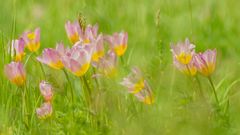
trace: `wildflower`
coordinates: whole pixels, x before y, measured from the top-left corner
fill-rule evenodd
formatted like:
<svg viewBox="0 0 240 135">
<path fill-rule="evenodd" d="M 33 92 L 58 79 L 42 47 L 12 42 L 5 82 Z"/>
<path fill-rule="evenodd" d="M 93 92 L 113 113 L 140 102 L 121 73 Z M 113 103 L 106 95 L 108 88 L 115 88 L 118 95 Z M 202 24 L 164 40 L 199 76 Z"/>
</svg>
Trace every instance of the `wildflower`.
<svg viewBox="0 0 240 135">
<path fill-rule="evenodd" d="M 12 43 L 12 47 L 15 51 L 15 61 L 21 61 L 23 58 L 25 54 L 24 51 L 25 44 L 23 39 L 21 38 L 17 40 L 13 40 Z"/>
<path fill-rule="evenodd" d="M 184 43 L 177 43 L 177 45 L 171 45 L 171 51 L 173 55 L 174 59 L 176 59 L 179 63 L 184 64 L 185 64 L 185 65 L 190 63 L 195 52 L 194 50 L 195 46 L 196 45 L 191 44 L 187 38 Z"/>
<path fill-rule="evenodd" d="M 114 76 L 116 72 L 117 58 L 115 53 L 111 51 L 109 51 L 104 57 L 99 59 L 98 63 L 96 65 L 97 68 L 101 75 L 102 74 L 108 76 Z"/>
<path fill-rule="evenodd" d="M 99 35 L 96 40 L 95 42 L 95 46 L 93 50 L 92 61 L 94 62 L 98 62 L 100 58 L 102 58 L 104 55 L 104 51 L 103 40 L 103 36 L 101 35 Z"/>
<path fill-rule="evenodd" d="M 69 21 L 67 21 L 65 25 L 65 29 L 67 33 L 67 35 L 71 43 L 74 44 L 79 41 L 81 37 L 83 34 L 82 30 L 78 22 L 79 21 L 76 21 L 72 23 Z"/>
<path fill-rule="evenodd" d="M 49 48 L 45 49 L 44 50 L 42 54 L 42 56 L 38 57 L 37 56 L 37 60 L 45 64 L 46 64 L 51 67 L 55 69 L 62 69 L 64 66 L 62 62 L 62 56 L 63 56 L 65 52 L 64 45 L 62 44 L 57 44 L 56 49 Z"/>
<path fill-rule="evenodd" d="M 20 62 L 12 62 L 9 64 L 5 65 L 4 70 L 5 73 L 8 79 L 13 83 L 19 86 L 20 86 L 24 85 L 26 78 L 26 74 L 22 63 Z"/>
<path fill-rule="evenodd" d="M 51 116 L 53 111 L 52 109 L 52 105 L 49 103 L 47 102 L 43 104 L 42 103 L 41 107 L 36 109 L 36 113 L 39 119 L 45 119 Z"/>
<path fill-rule="evenodd" d="M 197 71 L 197 69 L 195 65 L 194 60 L 190 60 L 192 61 L 188 64 L 186 66 L 185 64 L 181 64 L 178 60 L 177 61 L 175 57 L 174 60 L 174 64 L 177 69 L 178 69 L 182 72 L 188 75 L 192 76 L 196 75 Z"/>
<path fill-rule="evenodd" d="M 52 99 L 53 95 L 52 90 L 52 86 L 48 83 L 45 81 L 41 81 L 40 86 L 39 84 L 40 90 L 40 91 L 46 102 L 50 102 Z"/>
<path fill-rule="evenodd" d="M 90 66 L 91 59 L 92 53 L 92 46 L 90 44 L 82 45 L 82 43 L 81 42 L 77 42 L 63 57 L 63 63 L 66 68 L 75 75 L 77 76 L 81 76 L 85 74 L 88 70 Z"/>
<path fill-rule="evenodd" d="M 128 36 L 129 35 L 125 32 L 121 32 L 119 33 L 115 33 L 111 36 L 106 36 L 106 40 L 109 42 L 111 47 L 118 56 L 122 56 L 125 52 L 127 48 Z"/>
<path fill-rule="evenodd" d="M 88 25 L 85 30 L 84 33 L 83 37 L 80 39 L 85 43 L 91 43 L 96 40 L 96 39 L 98 35 L 98 25 L 97 24 L 93 26 L 92 25 Z"/>
<path fill-rule="evenodd" d="M 132 72 L 128 77 L 124 78 L 122 82 L 120 83 L 124 86 L 128 88 L 129 92 L 130 93 L 134 94 L 137 99 L 142 102 L 146 104 L 152 104 L 154 102 L 153 95 L 151 89 L 148 84 L 146 80 L 143 77 L 139 69 L 138 68 L 134 68 L 133 67 Z"/>
<path fill-rule="evenodd" d="M 26 31 L 28 32 L 23 33 L 23 36 L 22 37 L 26 45 L 31 52 L 36 52 L 40 47 L 40 28 L 36 28 L 34 32 Z"/>
<path fill-rule="evenodd" d="M 205 76 L 209 76 L 214 72 L 216 63 L 216 57 L 217 53 L 216 49 L 212 50 L 208 50 L 202 53 L 196 54 L 194 58 L 196 62 L 195 63 L 196 66 L 198 71 Z"/>
</svg>

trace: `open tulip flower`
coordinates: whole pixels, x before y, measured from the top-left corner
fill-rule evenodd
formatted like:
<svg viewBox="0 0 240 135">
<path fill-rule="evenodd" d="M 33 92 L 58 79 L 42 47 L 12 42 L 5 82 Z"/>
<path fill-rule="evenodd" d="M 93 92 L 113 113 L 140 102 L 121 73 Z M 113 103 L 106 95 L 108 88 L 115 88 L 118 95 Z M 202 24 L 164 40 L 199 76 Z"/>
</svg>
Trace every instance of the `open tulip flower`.
<svg viewBox="0 0 240 135">
<path fill-rule="evenodd" d="M 100 58 L 102 58 L 104 55 L 104 49 L 103 36 L 101 35 L 99 35 L 95 41 L 94 44 L 95 42 L 95 47 L 93 49 L 92 62 L 98 62 Z"/>
<path fill-rule="evenodd" d="M 36 28 L 34 32 L 32 32 L 28 31 L 23 33 L 22 37 L 26 45 L 31 52 L 35 52 L 39 49 L 40 45 L 40 28 Z"/>
<path fill-rule="evenodd" d="M 142 74 L 138 68 L 134 68 L 133 67 L 132 72 L 128 77 L 124 78 L 122 82 L 120 83 L 124 86 L 128 88 L 129 92 L 130 93 L 134 94 L 137 98 L 140 101 L 146 104 L 152 104 L 154 102 L 153 95 L 151 89 L 148 84 L 146 80 L 145 81 L 142 75 Z"/>
<path fill-rule="evenodd" d="M 192 59 L 194 54 L 195 54 L 195 45 L 191 44 L 187 38 L 184 43 L 180 42 L 176 44 L 178 45 L 171 45 L 171 51 L 173 55 L 174 59 L 176 59 L 176 60 L 180 62 L 178 63 L 184 64 L 185 64 L 185 65 L 190 63 Z"/>
<path fill-rule="evenodd" d="M 106 36 L 106 40 L 109 42 L 112 49 L 118 56 L 122 56 L 125 52 L 127 48 L 128 36 L 129 35 L 125 32 L 121 32 L 119 33 L 115 33 L 111 36 Z"/>
<path fill-rule="evenodd" d="M 36 109 L 36 113 L 39 119 L 45 119 L 51 116 L 53 111 L 52 108 L 52 107 L 51 103 L 45 102 L 47 103 L 43 103 L 40 108 L 38 108 Z"/>
<path fill-rule="evenodd" d="M 44 50 L 42 54 L 42 56 L 38 57 L 37 56 L 37 60 L 45 64 L 46 64 L 55 69 L 62 69 L 64 66 L 62 62 L 62 57 L 65 53 L 66 50 L 65 49 L 63 44 L 57 44 L 56 49 L 49 48 L 45 49 Z"/>
<path fill-rule="evenodd" d="M 52 89 L 53 89 L 51 85 L 45 81 L 41 81 L 40 86 L 39 84 L 40 90 L 40 91 L 46 102 L 50 102 L 51 101 L 53 96 Z"/>
<path fill-rule="evenodd" d="M 101 74 L 108 76 L 112 76 L 116 73 L 117 57 L 115 53 L 111 51 L 109 51 L 103 58 L 99 58 L 101 59 L 97 62 L 96 67 L 100 73 Z"/>
<path fill-rule="evenodd" d="M 177 69 L 179 69 L 179 70 L 187 75 L 193 76 L 196 75 L 197 71 L 197 69 L 195 65 L 195 61 L 193 60 L 192 59 L 190 63 L 186 65 L 181 63 L 175 58 L 174 59 L 174 64 Z"/>
<path fill-rule="evenodd" d="M 212 50 L 208 50 L 202 53 L 200 53 L 196 54 L 194 58 L 195 60 L 195 64 L 197 68 L 198 71 L 205 76 L 209 76 L 214 72 L 216 63 L 216 57 L 217 53 L 216 49 Z"/>
<path fill-rule="evenodd" d="M 23 39 L 21 38 L 17 40 L 13 40 L 12 43 L 12 47 L 15 51 L 15 61 L 21 61 L 23 58 L 25 54 L 24 51 L 25 44 Z"/>
<path fill-rule="evenodd" d="M 74 21 L 72 24 L 70 21 L 67 21 L 65 25 L 65 29 L 67 33 L 67 35 L 71 43 L 74 44 L 79 41 L 83 34 L 82 29 L 80 26 L 78 21 Z"/>
<path fill-rule="evenodd" d="M 26 78 L 26 73 L 24 69 L 23 64 L 20 62 L 12 62 L 9 64 L 5 65 L 4 70 L 5 73 L 8 79 L 13 83 L 19 86 L 20 86 L 24 85 Z"/>
<path fill-rule="evenodd" d="M 81 76 L 85 74 L 88 70 L 90 66 L 93 47 L 91 44 L 89 44 L 81 45 L 84 43 L 80 42 L 77 42 L 70 50 L 66 52 L 66 53 L 63 57 L 63 63 L 66 68 L 75 75 L 77 76 Z"/>
</svg>

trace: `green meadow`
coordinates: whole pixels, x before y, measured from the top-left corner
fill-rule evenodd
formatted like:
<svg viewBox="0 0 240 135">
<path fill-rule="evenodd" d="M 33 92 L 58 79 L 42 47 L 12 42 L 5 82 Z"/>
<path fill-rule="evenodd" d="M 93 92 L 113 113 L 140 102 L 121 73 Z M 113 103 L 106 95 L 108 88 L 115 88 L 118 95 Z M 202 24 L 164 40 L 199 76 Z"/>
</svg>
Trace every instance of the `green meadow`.
<svg viewBox="0 0 240 135">
<path fill-rule="evenodd" d="M 240 14 L 239 9 L 240 1 L 235 0 L 118 0 L 0 0 L 0 135 L 130 135 L 240 135 L 240 97 L 239 93 L 240 83 Z M 71 46 L 64 27 L 65 22 L 77 20 L 80 12 L 87 24 L 99 24 L 99 33 L 108 34 L 124 31 L 128 33 L 128 46 L 124 55 L 119 58 L 115 75 L 111 77 L 100 77 L 96 82 L 92 77 L 95 71 L 92 65 L 85 75 L 86 81 L 90 86 L 93 99 L 94 111 L 87 107 L 83 95 L 83 81 L 78 77 L 67 71 L 69 81 L 62 70 L 57 70 L 45 65 L 41 65 L 36 59 L 45 48 L 55 48 L 56 43 L 63 42 L 65 46 Z M 187 37 L 196 47 L 196 52 L 202 52 L 208 49 L 217 49 L 216 68 L 211 76 L 218 97 L 220 101 L 221 111 L 216 109 L 214 96 L 211 85 L 206 77 L 197 72 L 197 78 L 185 75 L 174 66 L 170 45 L 172 43 L 183 42 Z M 10 82 L 4 73 L 4 65 L 8 64 L 13 60 L 9 53 L 11 40 L 16 39 L 26 30 L 33 30 L 39 26 L 41 30 L 40 49 L 34 54 L 25 49 L 25 56 L 23 61 L 26 72 L 26 82 L 24 87 L 19 87 Z M 119 83 L 131 72 L 131 67 L 139 67 L 152 90 L 154 98 L 154 103 L 149 105 L 141 102 L 123 86 Z M 44 101 L 39 89 L 39 84 L 44 79 L 53 86 L 52 115 L 45 119 L 39 119 L 35 111 Z M 73 104 L 70 99 L 71 94 L 72 87 L 75 100 Z M 203 91 L 203 96 L 198 95 L 199 88 Z M 26 108 L 23 116 L 23 101 Z M 25 97 L 21 96 L 25 90 Z"/>
</svg>

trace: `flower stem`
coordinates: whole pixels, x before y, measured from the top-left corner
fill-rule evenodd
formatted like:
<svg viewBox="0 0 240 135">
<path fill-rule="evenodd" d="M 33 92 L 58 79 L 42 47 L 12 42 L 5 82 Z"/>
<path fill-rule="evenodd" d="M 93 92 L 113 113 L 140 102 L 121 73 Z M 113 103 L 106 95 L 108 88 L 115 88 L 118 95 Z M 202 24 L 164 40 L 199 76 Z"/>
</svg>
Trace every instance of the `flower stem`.
<svg viewBox="0 0 240 135">
<path fill-rule="evenodd" d="M 215 98 L 216 101 L 218 106 L 219 106 L 219 100 L 217 96 L 216 89 L 210 76 L 209 75 L 208 79 L 211 85 Z"/>
<path fill-rule="evenodd" d="M 63 71 L 65 75 L 70 86 L 71 91 L 71 95 L 72 105 L 74 104 L 74 94 L 71 82 L 69 77 L 65 69 L 63 69 Z"/>
</svg>

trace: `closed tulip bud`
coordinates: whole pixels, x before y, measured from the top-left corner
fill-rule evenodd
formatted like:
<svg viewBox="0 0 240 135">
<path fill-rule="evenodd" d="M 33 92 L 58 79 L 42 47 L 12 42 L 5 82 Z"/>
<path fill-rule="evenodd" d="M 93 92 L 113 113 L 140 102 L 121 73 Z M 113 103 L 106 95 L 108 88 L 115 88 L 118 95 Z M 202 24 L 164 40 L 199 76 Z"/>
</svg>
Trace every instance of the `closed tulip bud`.
<svg viewBox="0 0 240 135">
<path fill-rule="evenodd" d="M 40 86 L 39 84 L 40 90 L 40 91 L 46 102 L 50 102 L 51 101 L 53 96 L 52 89 L 53 89 L 51 85 L 45 81 L 41 81 Z"/>
<path fill-rule="evenodd" d="M 21 86 L 25 84 L 26 78 L 26 73 L 24 69 L 23 64 L 20 62 L 12 62 L 9 64 L 5 65 L 4 70 L 5 74 L 10 81 L 15 84 L 19 86 Z"/>
<path fill-rule="evenodd" d="M 202 53 L 200 53 L 196 54 L 194 58 L 195 60 L 195 66 L 196 66 L 198 71 L 205 76 L 209 76 L 214 72 L 216 63 L 216 57 L 217 53 L 216 49 L 212 50 L 208 50 Z"/>
<path fill-rule="evenodd" d="M 36 109 L 36 113 L 38 118 L 41 119 L 45 119 L 51 116 L 53 111 L 52 108 L 52 107 L 51 103 L 45 102 L 47 103 L 42 104 L 41 107 Z"/>
</svg>

